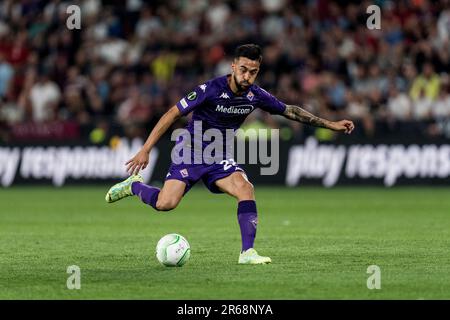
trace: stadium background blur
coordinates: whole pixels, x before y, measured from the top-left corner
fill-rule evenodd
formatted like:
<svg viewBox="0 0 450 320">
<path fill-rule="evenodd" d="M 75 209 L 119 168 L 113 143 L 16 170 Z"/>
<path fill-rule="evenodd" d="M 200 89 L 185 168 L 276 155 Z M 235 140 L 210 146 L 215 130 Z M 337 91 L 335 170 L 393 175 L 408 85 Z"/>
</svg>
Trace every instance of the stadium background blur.
<svg viewBox="0 0 450 320">
<path fill-rule="evenodd" d="M 23 141 L 46 142 L 89 141 L 93 143 L 107 143 L 112 136 L 145 137 L 164 112 L 195 86 L 210 78 L 230 72 L 231 56 L 236 45 L 252 42 L 262 46 L 264 59 L 257 83 L 286 103 L 301 105 L 318 115 L 332 119 L 349 118 L 356 122 L 357 128 L 350 139 L 372 139 L 413 135 L 418 139 L 445 139 L 450 137 L 450 85 L 448 74 L 450 67 L 450 16 L 449 1 L 428 1 L 424 0 L 356 2 L 268 0 L 258 1 L 179 0 L 146 2 L 140 0 L 110 1 L 93 0 L 77 1 L 5 0 L 0 3 L 0 141 L 7 145 Z M 285 140 L 302 141 L 309 135 L 314 135 L 320 140 L 332 140 L 341 137 L 261 112 L 254 112 L 248 119 L 247 126 L 284 128 L 282 136 Z M 81 30 L 66 29 L 67 8 L 71 3 L 81 7 Z M 369 16 L 365 10 L 371 3 L 381 7 L 381 30 L 369 30 L 365 24 Z M 183 125 L 184 119 L 175 126 Z"/>
</svg>

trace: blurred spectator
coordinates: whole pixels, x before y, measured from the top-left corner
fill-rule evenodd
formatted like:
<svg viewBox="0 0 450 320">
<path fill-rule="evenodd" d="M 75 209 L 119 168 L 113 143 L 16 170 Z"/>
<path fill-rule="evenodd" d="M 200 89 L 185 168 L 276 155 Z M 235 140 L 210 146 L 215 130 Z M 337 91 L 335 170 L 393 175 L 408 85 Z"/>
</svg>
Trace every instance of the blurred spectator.
<svg viewBox="0 0 450 320">
<path fill-rule="evenodd" d="M 16 66 L 20 65 L 26 62 L 29 54 L 30 54 L 29 46 L 27 40 L 27 33 L 24 31 L 20 31 L 22 32 L 18 32 L 17 36 L 15 37 L 11 47 L 9 49 L 9 57 L 8 59 L 10 63 Z"/>
<path fill-rule="evenodd" d="M 172 78 L 175 70 L 176 64 L 178 57 L 176 54 L 164 50 L 154 59 L 151 65 L 153 73 L 156 79 L 165 83 L 168 83 Z"/>
<path fill-rule="evenodd" d="M 433 102 L 431 98 L 427 96 L 425 88 L 421 88 L 418 96 L 413 102 L 412 107 L 413 115 L 414 119 L 419 120 L 427 120 L 431 117 L 431 113 L 433 104 Z"/>
<path fill-rule="evenodd" d="M 450 97 L 447 93 L 442 92 L 441 93 L 436 101 L 432 110 L 432 114 L 435 119 L 448 119 L 450 116 Z"/>
<path fill-rule="evenodd" d="M 373 119 L 370 114 L 370 110 L 368 105 L 361 95 L 358 95 L 349 90 L 346 93 L 346 105 L 347 103 L 346 113 L 349 117 L 362 124 L 363 128 L 359 128 L 364 132 L 366 136 L 372 136 L 374 132 L 375 126 Z"/>
<path fill-rule="evenodd" d="M 226 23 L 229 17 L 230 17 L 231 11 L 227 3 L 219 0 L 212 0 L 209 4 L 208 9 L 206 12 L 206 18 L 210 26 L 213 33 L 221 33 L 225 29 Z"/>
<path fill-rule="evenodd" d="M 387 106 L 388 116 L 396 120 L 400 120 L 407 121 L 412 119 L 412 110 L 411 101 L 408 95 L 404 92 L 400 92 L 395 85 L 391 85 L 389 92 L 389 98 Z"/>
<path fill-rule="evenodd" d="M 426 62 L 423 66 L 423 70 L 421 74 L 414 79 L 410 92 L 410 94 L 413 100 L 418 100 L 421 96 L 421 94 L 430 100 L 436 99 L 439 93 L 440 81 L 440 77 L 434 71 L 434 67 L 430 62 Z"/>
<path fill-rule="evenodd" d="M 82 124 L 86 124 L 89 120 L 89 116 L 86 109 L 86 104 L 83 99 L 82 94 L 80 89 L 75 87 L 70 87 L 64 91 L 64 107 L 60 113 L 61 118 L 66 119 L 73 119 Z"/>
<path fill-rule="evenodd" d="M 135 123 L 142 124 L 142 125 L 149 121 L 152 114 L 152 110 L 150 106 L 150 98 L 148 94 L 141 94 L 137 88 L 133 88 L 129 94 L 129 98 L 122 103 L 120 105 L 117 113 L 119 122 L 124 125 Z"/>
<path fill-rule="evenodd" d="M 152 13 L 152 9 L 148 7 L 144 7 L 141 12 L 140 18 L 135 26 L 135 30 L 136 34 L 139 38 L 144 40 L 148 37 L 152 37 L 157 35 L 158 33 L 163 31 L 163 25 L 160 18 Z"/>
<path fill-rule="evenodd" d="M 450 84 L 449 77 L 447 77 L 443 79 L 442 86 L 440 93 L 432 109 L 432 116 L 437 120 L 446 119 L 450 119 Z"/>
<path fill-rule="evenodd" d="M 56 83 L 50 80 L 49 75 L 46 71 L 42 71 L 38 76 L 37 82 L 31 87 L 29 98 L 30 98 L 32 109 L 32 120 L 38 122 L 53 120 L 55 117 L 58 105 L 60 101 L 61 96 L 61 92 L 59 88 Z"/>
<path fill-rule="evenodd" d="M 345 105 L 345 95 L 346 89 L 344 83 L 340 80 L 339 80 L 337 76 L 331 73 L 329 73 L 324 75 L 323 84 L 326 89 L 331 108 L 334 110 L 342 110 Z"/>
<path fill-rule="evenodd" d="M 100 43 L 96 47 L 96 54 L 102 59 L 106 62 L 114 65 L 118 65 L 124 62 L 125 54 L 128 48 L 128 42 L 122 39 L 118 38 L 111 37 L 107 37 Z"/>
<path fill-rule="evenodd" d="M 6 96 L 7 92 L 9 88 L 10 82 L 14 74 L 14 71 L 12 67 L 5 59 L 4 55 L 1 51 L 0 54 L 0 99 Z"/>
<path fill-rule="evenodd" d="M 32 110 L 32 120 L 38 122 L 53 120 L 55 116 L 56 112 L 61 96 L 61 92 L 59 88 L 55 82 L 51 81 L 47 72 L 48 71 L 43 71 L 38 75 L 38 79 L 36 83 L 31 87 L 30 94 L 30 99 Z"/>
<path fill-rule="evenodd" d="M 439 39 L 442 45 L 446 45 L 448 46 L 450 42 L 450 9 L 448 8 L 440 12 L 439 18 L 437 20 L 437 25 L 439 37 Z"/>
</svg>

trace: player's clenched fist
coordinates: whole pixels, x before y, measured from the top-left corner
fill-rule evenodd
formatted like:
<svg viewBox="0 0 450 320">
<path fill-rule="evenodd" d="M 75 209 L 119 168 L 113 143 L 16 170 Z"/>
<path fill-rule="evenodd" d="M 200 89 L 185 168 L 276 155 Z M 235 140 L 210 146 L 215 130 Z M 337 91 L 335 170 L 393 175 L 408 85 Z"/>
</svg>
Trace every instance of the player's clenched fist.
<svg viewBox="0 0 450 320">
<path fill-rule="evenodd" d="M 126 171 L 131 175 L 140 173 L 139 172 L 139 171 L 145 169 L 148 164 L 149 160 L 149 153 L 142 149 L 131 159 L 129 160 L 124 164 L 128 167 Z"/>
<path fill-rule="evenodd" d="M 342 121 L 332 122 L 329 128 L 336 131 L 342 131 L 347 134 L 349 134 L 353 131 L 354 127 L 354 125 L 352 121 L 348 120 L 340 120 Z"/>
</svg>

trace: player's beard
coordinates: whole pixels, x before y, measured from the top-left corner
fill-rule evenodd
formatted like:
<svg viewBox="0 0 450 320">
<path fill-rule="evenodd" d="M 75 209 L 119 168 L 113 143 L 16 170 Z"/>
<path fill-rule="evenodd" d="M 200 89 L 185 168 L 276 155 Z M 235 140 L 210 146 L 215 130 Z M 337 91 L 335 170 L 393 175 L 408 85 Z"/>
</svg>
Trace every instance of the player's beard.
<svg viewBox="0 0 450 320">
<path fill-rule="evenodd" d="M 236 75 L 233 75 L 234 80 L 236 85 L 236 87 L 239 92 L 243 92 L 243 91 L 247 90 L 250 85 L 249 83 L 247 86 L 245 86 L 241 85 L 238 81 L 236 77 Z"/>
</svg>

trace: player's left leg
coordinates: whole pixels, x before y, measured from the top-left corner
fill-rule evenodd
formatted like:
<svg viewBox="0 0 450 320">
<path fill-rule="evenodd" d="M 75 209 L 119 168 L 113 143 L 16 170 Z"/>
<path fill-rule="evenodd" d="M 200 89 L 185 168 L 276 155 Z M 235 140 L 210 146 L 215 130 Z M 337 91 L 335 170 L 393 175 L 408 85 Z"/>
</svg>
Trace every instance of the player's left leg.
<svg viewBox="0 0 450 320">
<path fill-rule="evenodd" d="M 260 256 L 253 247 L 256 234 L 258 219 L 253 185 L 249 182 L 247 177 L 244 172 L 237 171 L 224 178 L 215 181 L 215 185 L 222 191 L 234 197 L 238 200 L 238 221 L 240 226 L 242 243 L 242 248 L 238 262 L 240 264 L 264 264 L 271 263 L 271 259 L 268 257 Z"/>
<path fill-rule="evenodd" d="M 161 189 L 150 185 L 144 184 L 142 176 L 138 174 L 130 176 L 125 180 L 112 186 L 108 191 L 104 199 L 109 203 L 115 202 L 129 196 L 135 195 L 143 202 L 149 205 L 158 211 L 169 211 L 173 209 L 178 205 L 182 198 L 199 179 L 202 175 L 204 170 L 203 166 L 193 165 L 176 164 L 172 163 L 170 167 L 163 186 Z"/>
<path fill-rule="evenodd" d="M 169 180 L 166 180 L 162 188 L 161 189 L 148 185 L 141 183 L 137 183 L 133 184 L 132 189 L 133 194 L 138 196 L 142 202 L 151 206 L 158 211 L 168 211 L 172 210 L 177 207 L 183 196 L 185 192 L 186 187 L 186 183 L 182 181 L 173 179 Z"/>
<path fill-rule="evenodd" d="M 160 188 L 144 184 L 142 176 L 138 174 L 139 175 L 133 175 L 121 182 L 116 184 L 109 189 L 104 199 L 109 203 L 115 202 L 129 196 L 137 195 L 143 202 L 151 206 L 156 210 L 161 211 L 170 211 L 176 207 L 185 193 L 187 186 L 187 182 L 173 179 L 166 180 L 162 188 Z"/>
</svg>

